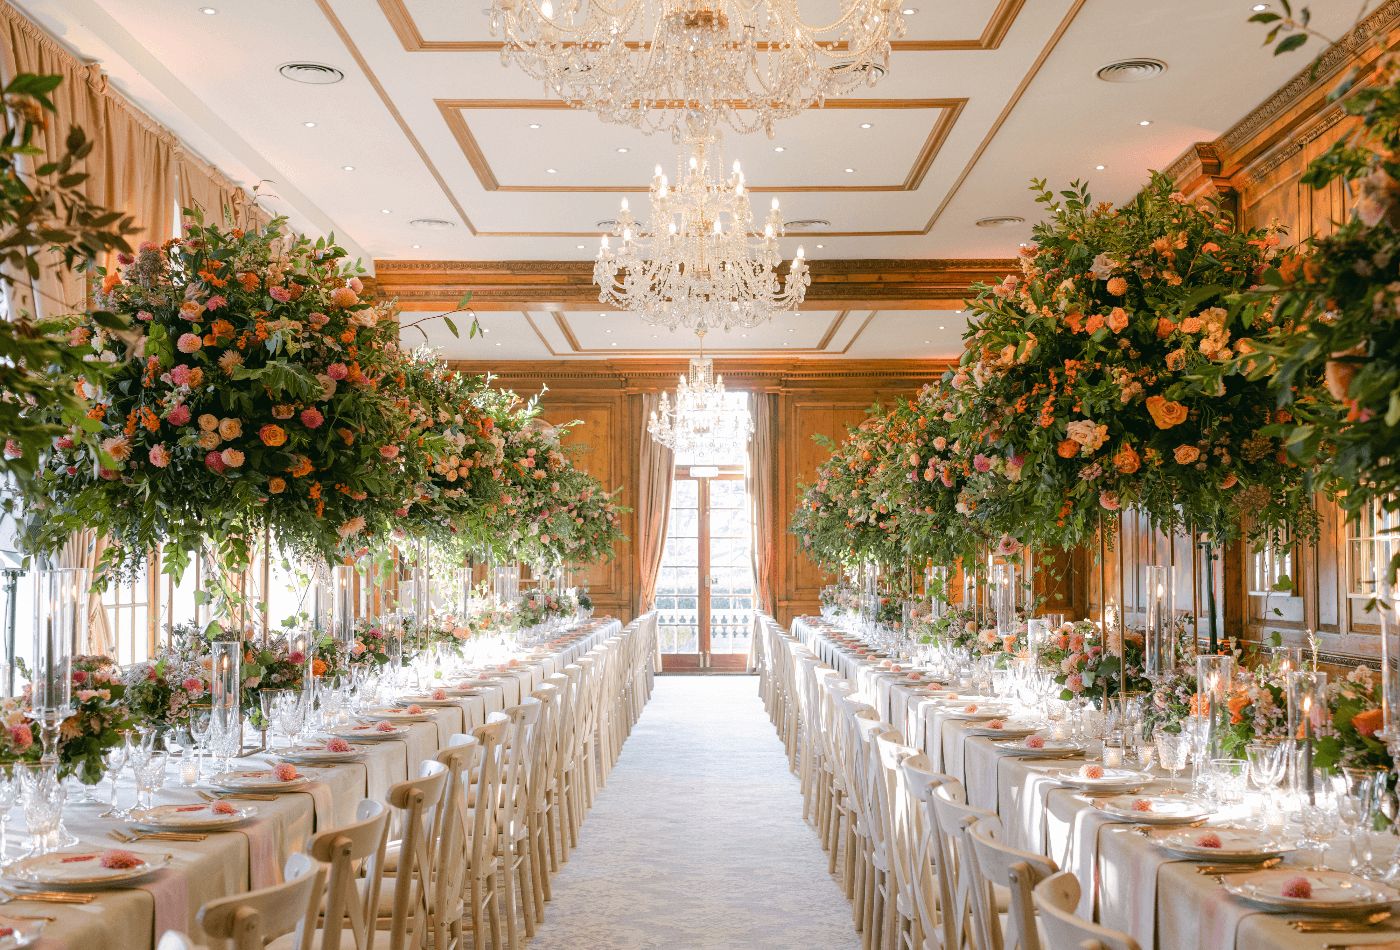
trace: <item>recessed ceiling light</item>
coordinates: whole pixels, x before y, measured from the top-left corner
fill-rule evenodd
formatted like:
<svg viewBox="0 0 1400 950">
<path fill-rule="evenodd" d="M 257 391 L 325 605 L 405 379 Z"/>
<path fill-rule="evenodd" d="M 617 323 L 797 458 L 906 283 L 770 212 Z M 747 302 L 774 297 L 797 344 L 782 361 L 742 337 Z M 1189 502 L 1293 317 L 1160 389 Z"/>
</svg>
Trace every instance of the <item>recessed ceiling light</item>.
<svg viewBox="0 0 1400 950">
<path fill-rule="evenodd" d="M 940 330 L 945 330 L 946 326 L 945 325 L 941 325 L 937 328 Z"/>
<path fill-rule="evenodd" d="M 924 344 L 929 344 L 932 342 L 929 340 L 923 340 Z"/>
<path fill-rule="evenodd" d="M 606 334 L 610 334 L 613 332 L 611 328 L 605 328 L 605 332 Z"/>
<path fill-rule="evenodd" d="M 1103 164 L 1096 164 L 1095 169 L 1100 171 L 1105 170 L 1106 166 Z"/>
<path fill-rule="evenodd" d="M 355 166 L 351 165 L 343 165 L 341 170 L 348 172 L 352 172 L 355 170 Z"/>
<path fill-rule="evenodd" d="M 1143 127 L 1150 126 L 1153 120 L 1145 119 L 1139 121 L 1138 124 Z"/>
<path fill-rule="evenodd" d="M 530 123 L 527 127 L 532 130 L 537 130 L 541 127 L 539 123 Z"/>
<path fill-rule="evenodd" d="M 855 169 L 851 167 L 847 167 L 843 170 L 848 174 L 851 174 L 855 172 Z"/>
<path fill-rule="evenodd" d="M 789 342 L 785 341 L 784 341 L 782 345 L 785 347 L 789 346 L 790 345 Z"/>
<path fill-rule="evenodd" d="M 412 245 L 412 249 L 421 249 L 421 245 L 417 244 L 413 244 L 415 245 Z"/>
<path fill-rule="evenodd" d="M 318 124 L 314 121 L 306 121 L 302 124 L 307 128 L 313 128 Z"/>
<path fill-rule="evenodd" d="M 741 338 L 747 338 L 747 333 L 742 333 L 740 334 Z"/>
<path fill-rule="evenodd" d="M 860 124 L 860 129 L 871 129 L 873 126 L 873 124 L 869 122 L 864 122 Z"/>
<path fill-rule="evenodd" d="M 1268 9 L 1269 4 L 1265 3 L 1256 3 L 1250 8 L 1254 12 L 1261 12 Z"/>
<path fill-rule="evenodd" d="M 623 146 L 624 147 L 617 147 L 615 152 L 622 154 L 628 153 L 631 150 L 627 147 Z"/>
<path fill-rule="evenodd" d="M 819 243 L 819 244 L 815 245 L 817 249 L 824 249 L 824 245 Z"/>
<path fill-rule="evenodd" d="M 391 209 L 386 208 L 382 208 L 381 210 L 381 214 L 390 214 L 392 213 Z"/>
<path fill-rule="evenodd" d="M 575 249 L 579 249 L 581 250 L 585 248 L 585 244 L 577 244 Z"/>
<path fill-rule="evenodd" d="M 999 216 L 991 216 L 982 218 L 975 221 L 976 226 L 982 228 L 995 228 L 1012 226 L 1025 223 L 1025 218 L 1013 215 L 1001 215 Z"/>
<path fill-rule="evenodd" d="M 617 345 L 616 340 L 609 345 L 616 347 Z"/>
<path fill-rule="evenodd" d="M 499 341 L 494 344 L 494 345 L 498 347 L 502 345 Z"/>
<path fill-rule="evenodd" d="M 906 7 L 901 10 L 902 15 L 909 16 L 915 15 L 918 13 L 918 9 L 913 7 Z"/>
<path fill-rule="evenodd" d="M 790 328 L 786 331 L 790 333 L 791 333 L 795 332 L 795 328 Z"/>
<path fill-rule="evenodd" d="M 557 169 L 551 167 L 546 169 L 547 174 L 557 174 Z"/>
<path fill-rule="evenodd" d="M 216 15 L 218 11 L 217 12 L 217 8 L 207 7 L 200 8 L 200 12 L 205 15 Z"/>
<path fill-rule="evenodd" d="M 772 150 L 776 153 L 781 153 L 786 151 L 785 146 L 774 146 Z"/>
</svg>

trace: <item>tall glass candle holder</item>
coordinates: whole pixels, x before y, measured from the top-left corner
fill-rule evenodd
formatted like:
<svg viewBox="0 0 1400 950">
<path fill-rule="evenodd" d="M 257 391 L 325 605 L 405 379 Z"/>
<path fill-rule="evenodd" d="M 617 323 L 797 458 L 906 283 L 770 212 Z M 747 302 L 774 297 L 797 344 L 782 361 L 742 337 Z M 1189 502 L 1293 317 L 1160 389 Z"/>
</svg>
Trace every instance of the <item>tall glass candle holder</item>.
<svg viewBox="0 0 1400 950">
<path fill-rule="evenodd" d="M 1012 564 L 997 564 L 992 567 L 990 584 L 992 600 L 995 611 L 996 624 L 998 635 L 1003 637 L 1016 634 L 1016 624 L 1017 604 L 1016 569 Z"/>
<path fill-rule="evenodd" d="M 212 729 L 215 733 L 214 742 L 216 754 L 226 763 L 240 752 L 242 744 L 241 683 L 241 667 L 242 645 L 240 641 L 217 641 L 211 644 L 210 695 Z"/>
<path fill-rule="evenodd" d="M 1234 657 L 1226 655 L 1199 655 L 1197 659 L 1197 691 L 1202 705 L 1200 711 L 1205 718 L 1204 756 L 1206 761 L 1224 757 L 1224 738 L 1229 728 L 1229 692 L 1234 676 Z"/>
<path fill-rule="evenodd" d="M 1177 639 L 1174 627 L 1173 593 L 1169 568 L 1161 565 L 1147 565 L 1145 569 L 1145 674 L 1153 683 L 1165 680 L 1175 672 L 1178 664 Z"/>
<path fill-rule="evenodd" d="M 1027 621 L 1027 631 L 1028 649 L 1032 673 L 1039 668 L 1041 655 L 1049 640 L 1051 633 L 1050 622 L 1044 618 L 1033 618 Z"/>
<path fill-rule="evenodd" d="M 949 571 L 946 566 L 931 566 L 926 570 L 925 583 L 925 591 L 930 603 L 930 618 L 934 620 L 940 619 L 947 612 L 949 591 L 948 589 Z"/>
<path fill-rule="evenodd" d="M 335 635 L 338 641 L 348 647 L 354 644 L 355 632 L 355 569 L 352 564 L 336 564 L 332 570 L 332 613 Z"/>
<path fill-rule="evenodd" d="M 89 574 L 85 568 L 41 568 L 35 571 L 34 671 L 32 680 L 30 717 L 40 722 L 44 763 L 57 765 L 59 729 L 63 721 L 72 714 L 72 659 L 76 644 L 86 639 Z"/>
<path fill-rule="evenodd" d="M 1298 789 L 1309 805 L 1314 803 L 1316 790 L 1314 786 L 1315 778 L 1313 766 L 1318 729 L 1326 717 L 1326 701 L 1327 673 L 1304 669 L 1291 672 L 1287 677 L 1287 711 L 1289 735 L 1295 750 L 1295 776 L 1300 780 Z"/>
</svg>

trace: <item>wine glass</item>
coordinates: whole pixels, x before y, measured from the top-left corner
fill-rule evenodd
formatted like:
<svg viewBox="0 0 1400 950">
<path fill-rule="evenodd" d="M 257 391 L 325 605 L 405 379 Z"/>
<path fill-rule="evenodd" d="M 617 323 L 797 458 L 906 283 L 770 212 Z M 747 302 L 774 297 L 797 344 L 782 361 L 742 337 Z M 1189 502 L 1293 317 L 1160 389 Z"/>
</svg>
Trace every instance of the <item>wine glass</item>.
<svg viewBox="0 0 1400 950">
<path fill-rule="evenodd" d="M 1256 826 L 1263 829 L 1269 823 L 1264 815 L 1273 813 L 1274 789 L 1283 774 L 1287 760 L 1285 755 L 1286 749 L 1282 742 L 1266 740 L 1253 740 L 1246 745 L 1246 759 L 1248 763 L 1248 777 L 1250 782 L 1263 796 L 1263 811 Z"/>
<path fill-rule="evenodd" d="M 207 744 L 212 724 L 212 707 L 207 704 L 191 705 L 187 726 L 191 737 L 195 745 L 195 749 L 200 765 L 200 776 L 203 777 L 203 764 L 204 758 L 207 753 Z"/>
<path fill-rule="evenodd" d="M 169 760 L 169 754 L 165 752 L 155 752 L 135 770 L 138 788 L 138 810 L 147 810 L 154 806 L 154 794 L 163 787 Z"/>
<path fill-rule="evenodd" d="M 1176 788 L 1179 772 L 1186 766 L 1190 750 L 1190 739 L 1186 734 L 1158 731 L 1155 736 L 1156 749 L 1161 766 L 1171 772 L 1171 785 Z"/>
<path fill-rule="evenodd" d="M 1353 871 L 1362 876 L 1371 877 L 1380 873 L 1374 864 L 1371 837 L 1378 802 L 1375 786 L 1382 778 L 1378 771 L 1362 768 L 1342 768 L 1338 781 L 1337 809 L 1338 817 L 1349 844 L 1348 860 Z"/>
<path fill-rule="evenodd" d="M 98 817 L 127 818 L 130 812 L 118 807 L 118 795 L 119 779 L 127 764 L 129 753 L 128 743 L 124 740 L 114 746 L 104 750 L 102 754 L 102 762 L 105 776 L 111 783 L 111 794 L 108 809 Z"/>
<path fill-rule="evenodd" d="M 66 800 L 66 792 L 56 767 L 42 763 L 25 763 L 20 766 L 23 801 L 23 811 L 27 829 L 32 839 L 31 854 L 42 855 L 55 850 L 60 844 L 55 840 L 62 823 L 63 806 Z"/>
</svg>

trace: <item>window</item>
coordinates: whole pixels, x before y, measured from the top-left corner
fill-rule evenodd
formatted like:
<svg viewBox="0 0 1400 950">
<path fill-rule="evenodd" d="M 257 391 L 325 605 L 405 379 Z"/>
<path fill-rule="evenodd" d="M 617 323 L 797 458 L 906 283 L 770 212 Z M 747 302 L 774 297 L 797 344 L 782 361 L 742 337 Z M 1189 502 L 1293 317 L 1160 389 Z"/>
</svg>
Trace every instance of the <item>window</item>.
<svg viewBox="0 0 1400 950">
<path fill-rule="evenodd" d="M 1369 599 L 1377 595 L 1375 582 L 1382 562 L 1393 557 L 1400 544 L 1400 510 L 1384 511 L 1377 501 L 1370 509 L 1360 512 L 1348 523 L 1347 566 L 1348 592 L 1351 597 Z"/>
<path fill-rule="evenodd" d="M 1268 538 L 1260 550 L 1250 552 L 1250 564 L 1249 589 L 1252 594 L 1268 596 L 1301 596 L 1297 586 L 1298 579 L 1295 571 L 1296 555 L 1296 545 L 1289 530 L 1285 529 L 1278 536 Z"/>
</svg>

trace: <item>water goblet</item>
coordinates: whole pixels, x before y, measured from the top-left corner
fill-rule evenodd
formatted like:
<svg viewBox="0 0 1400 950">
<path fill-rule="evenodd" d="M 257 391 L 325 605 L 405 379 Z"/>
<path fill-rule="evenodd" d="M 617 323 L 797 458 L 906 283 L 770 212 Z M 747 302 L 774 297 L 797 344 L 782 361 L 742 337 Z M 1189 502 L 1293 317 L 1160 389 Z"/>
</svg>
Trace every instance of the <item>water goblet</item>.
<svg viewBox="0 0 1400 950">
<path fill-rule="evenodd" d="M 1353 872 L 1369 878 L 1380 873 L 1373 863 L 1371 835 L 1374 825 L 1377 803 L 1375 784 L 1383 779 L 1380 772 L 1370 769 L 1348 767 L 1340 770 L 1337 792 L 1337 809 L 1339 821 L 1348 838 L 1349 846 L 1348 860 Z"/>
<path fill-rule="evenodd" d="M 9 767 L 0 771 L 0 863 L 4 862 L 8 849 L 8 825 L 10 821 L 13 808 L 19 800 L 21 790 L 19 777 Z"/>
<path fill-rule="evenodd" d="M 62 822 L 63 807 L 66 800 L 66 792 L 56 767 L 42 763 L 26 763 L 20 766 L 23 810 L 27 829 L 32 839 L 30 854 L 43 855 L 57 849 L 62 843 L 57 840 Z"/>
<path fill-rule="evenodd" d="M 118 801 L 119 779 L 126 767 L 129 755 L 129 746 L 124 739 L 123 741 L 103 751 L 102 760 L 105 778 L 111 782 L 111 794 L 107 810 L 101 813 L 99 817 L 127 818 L 129 814 L 128 810 L 119 808 Z"/>
<path fill-rule="evenodd" d="M 1190 750 L 1190 739 L 1186 734 L 1158 731 L 1155 736 L 1156 749 L 1161 766 L 1170 772 L 1172 786 L 1176 787 L 1179 773 L 1186 765 Z"/>
<path fill-rule="evenodd" d="M 1339 825 L 1337 806 L 1336 778 L 1329 768 L 1313 768 L 1311 772 L 1311 781 L 1306 774 L 1303 778 L 1305 790 L 1299 800 L 1299 822 L 1303 832 L 1299 845 L 1300 849 L 1316 851 L 1316 860 L 1308 869 L 1318 870 L 1324 866 L 1323 860 L 1328 839 L 1337 832 Z"/>
<path fill-rule="evenodd" d="M 188 728 L 191 738 L 195 744 L 195 753 L 200 763 L 200 775 L 202 778 L 204 758 L 207 754 L 207 743 L 209 739 L 212 722 L 212 708 L 207 704 L 191 705 L 188 720 Z"/>
</svg>

